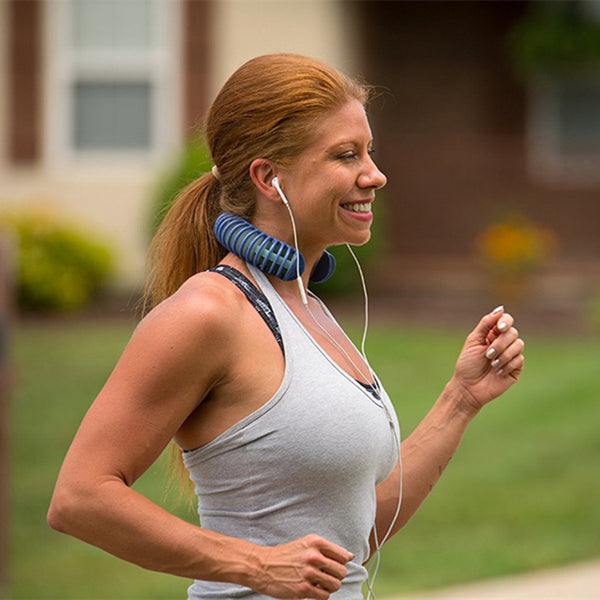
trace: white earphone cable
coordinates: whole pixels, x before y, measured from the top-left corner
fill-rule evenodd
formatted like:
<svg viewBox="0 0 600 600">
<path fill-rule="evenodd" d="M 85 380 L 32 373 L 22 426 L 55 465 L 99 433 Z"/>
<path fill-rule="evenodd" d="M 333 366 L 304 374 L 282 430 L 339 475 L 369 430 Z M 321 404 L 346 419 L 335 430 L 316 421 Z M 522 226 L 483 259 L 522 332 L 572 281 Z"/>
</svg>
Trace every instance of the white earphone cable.
<svg viewBox="0 0 600 600">
<path fill-rule="evenodd" d="M 349 355 L 341 345 L 325 328 L 316 318 L 309 307 L 308 300 L 300 274 L 300 253 L 295 220 L 289 203 L 279 184 L 277 176 L 271 181 L 279 194 L 288 212 L 292 226 L 294 243 L 297 255 L 296 266 L 297 281 L 302 301 L 311 318 L 318 327 L 345 357 L 366 383 L 377 382 L 366 355 L 366 340 L 369 323 L 369 302 L 366 281 L 359 261 L 349 244 L 345 244 L 356 265 L 360 277 L 364 300 L 364 325 L 360 353 L 369 371 L 369 377 L 365 376 L 364 372 Z M 372 525 L 375 544 L 375 550 L 372 564 L 369 568 L 366 584 L 368 591 L 367 600 L 375 599 L 373 588 L 374 582 L 379 570 L 381 558 L 381 548 L 388 539 L 398 518 L 401 509 L 403 488 L 402 479 L 402 467 L 400 443 L 400 436 L 393 425 L 393 419 L 386 404 L 382 398 L 379 389 L 373 384 L 373 391 L 385 411 L 391 426 L 398 450 L 399 476 L 399 489 L 398 500 L 395 513 L 383 538 L 379 542 L 376 524 Z"/>
</svg>

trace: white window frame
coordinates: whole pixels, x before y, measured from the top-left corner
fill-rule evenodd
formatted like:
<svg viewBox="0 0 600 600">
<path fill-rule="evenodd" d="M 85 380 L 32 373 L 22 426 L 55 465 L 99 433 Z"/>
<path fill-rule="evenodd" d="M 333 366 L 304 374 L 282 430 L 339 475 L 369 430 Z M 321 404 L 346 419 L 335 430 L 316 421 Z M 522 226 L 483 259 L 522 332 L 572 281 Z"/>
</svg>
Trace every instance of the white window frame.
<svg viewBox="0 0 600 600">
<path fill-rule="evenodd" d="M 600 186 L 600 138 L 598 142 L 597 152 L 593 154 L 566 154 L 561 151 L 560 107 L 560 87 L 564 81 L 557 76 L 544 78 L 531 85 L 529 92 L 529 102 L 527 122 L 527 146 L 529 171 L 534 180 L 545 184 L 583 188 L 596 188 Z M 600 73 L 581 73 L 581 77 L 594 77 L 600 87 Z"/>
<path fill-rule="evenodd" d="M 155 2 L 156 47 L 149 51 L 132 50 L 120 52 L 117 62 L 113 53 L 75 51 L 70 45 L 70 0 L 55 0 L 44 3 L 46 14 L 45 54 L 46 58 L 45 148 L 46 163 L 97 165 L 119 161 L 119 164 L 145 164 L 158 162 L 180 145 L 183 132 L 182 115 L 181 2 L 177 0 Z M 79 149 L 75 147 L 74 125 L 73 86 L 77 81 L 112 82 L 148 82 L 152 88 L 151 140 L 149 149 Z"/>
</svg>

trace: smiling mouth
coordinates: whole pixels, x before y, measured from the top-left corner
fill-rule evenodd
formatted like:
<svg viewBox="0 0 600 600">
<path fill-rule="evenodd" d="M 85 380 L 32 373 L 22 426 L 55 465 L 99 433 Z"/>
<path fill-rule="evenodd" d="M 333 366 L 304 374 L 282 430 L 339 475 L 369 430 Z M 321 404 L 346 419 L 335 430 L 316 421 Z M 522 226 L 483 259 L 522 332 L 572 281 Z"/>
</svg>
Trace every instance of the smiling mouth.
<svg viewBox="0 0 600 600">
<path fill-rule="evenodd" d="M 371 210 L 371 202 L 364 202 L 362 203 L 358 203 L 344 204 L 340 207 L 351 212 L 360 213 L 369 213 Z"/>
</svg>

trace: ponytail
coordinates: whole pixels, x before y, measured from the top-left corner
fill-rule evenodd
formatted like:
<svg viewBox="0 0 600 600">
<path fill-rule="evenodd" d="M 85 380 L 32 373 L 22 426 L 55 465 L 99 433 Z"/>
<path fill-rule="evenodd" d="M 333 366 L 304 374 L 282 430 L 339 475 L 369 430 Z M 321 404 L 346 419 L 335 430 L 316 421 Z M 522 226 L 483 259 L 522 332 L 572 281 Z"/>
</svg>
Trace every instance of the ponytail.
<svg viewBox="0 0 600 600">
<path fill-rule="evenodd" d="M 213 267 L 225 256 L 226 251 L 218 242 L 213 232 L 214 223 L 221 211 L 219 182 L 210 171 L 191 183 L 179 193 L 158 229 L 149 248 L 147 273 L 142 302 L 143 313 L 145 313 L 171 295 L 190 277 L 197 273 Z"/>
<path fill-rule="evenodd" d="M 192 182 L 179 193 L 160 225 L 151 243 L 148 254 L 148 266 L 142 301 L 142 313 L 144 314 L 172 294 L 191 276 L 214 266 L 225 256 L 226 251 L 218 242 L 213 231 L 215 222 L 222 209 L 220 205 L 221 186 L 213 170 Z M 167 488 L 170 488 L 175 481 L 179 480 L 179 499 L 188 498 L 188 506 L 192 507 L 193 487 L 183 463 L 182 450 L 173 440 L 170 445 L 170 468 Z"/>
</svg>

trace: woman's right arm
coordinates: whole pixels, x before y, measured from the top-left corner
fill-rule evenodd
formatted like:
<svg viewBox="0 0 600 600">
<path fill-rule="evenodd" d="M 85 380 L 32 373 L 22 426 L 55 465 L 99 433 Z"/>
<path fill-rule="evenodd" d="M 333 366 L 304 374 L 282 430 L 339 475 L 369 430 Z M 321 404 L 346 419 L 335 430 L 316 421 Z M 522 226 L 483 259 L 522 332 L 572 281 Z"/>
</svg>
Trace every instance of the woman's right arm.
<svg viewBox="0 0 600 600">
<path fill-rule="evenodd" d="M 48 522 L 53 528 L 92 544 L 118 557 L 146 568 L 188 578 L 237 583 L 279 598 L 326 598 L 338 588 L 350 553 L 314 535 L 289 544 L 268 548 L 206 530 L 175 517 L 132 489 L 132 485 L 158 457 L 183 423 L 212 388 L 228 376 L 235 337 L 234 305 L 227 307 L 221 286 L 197 280 L 187 284 L 174 296 L 149 314 L 140 324 L 114 370 L 83 420 L 62 465 L 48 513 Z"/>
</svg>

